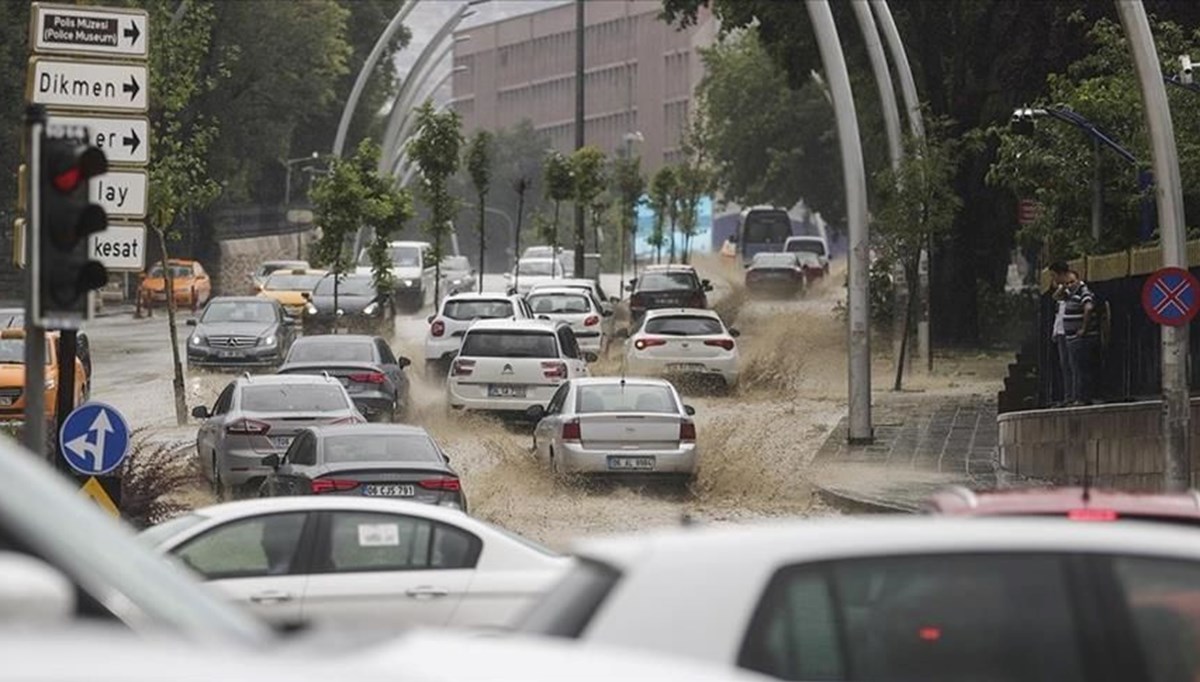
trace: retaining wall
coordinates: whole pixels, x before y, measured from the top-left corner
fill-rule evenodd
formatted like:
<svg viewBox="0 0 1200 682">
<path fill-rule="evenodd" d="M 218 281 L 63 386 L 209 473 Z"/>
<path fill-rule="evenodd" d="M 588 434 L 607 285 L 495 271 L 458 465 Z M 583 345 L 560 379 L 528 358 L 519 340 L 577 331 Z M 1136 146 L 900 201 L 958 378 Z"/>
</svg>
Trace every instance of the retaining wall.
<svg viewBox="0 0 1200 682">
<path fill-rule="evenodd" d="M 214 293 L 221 295 L 247 295 L 252 293 L 248 276 L 265 260 L 296 260 L 298 237 L 296 233 L 247 238 L 222 240 L 219 244 L 220 252 L 219 264 L 214 275 Z M 302 241 L 301 252 L 307 255 L 312 232 L 305 232 L 299 237 Z"/>
</svg>

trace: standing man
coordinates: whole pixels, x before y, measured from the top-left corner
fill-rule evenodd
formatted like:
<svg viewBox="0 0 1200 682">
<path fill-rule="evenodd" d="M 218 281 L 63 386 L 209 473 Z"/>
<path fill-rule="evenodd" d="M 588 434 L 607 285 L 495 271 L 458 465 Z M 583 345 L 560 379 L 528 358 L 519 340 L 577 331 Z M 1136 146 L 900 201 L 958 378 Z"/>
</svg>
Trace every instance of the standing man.
<svg viewBox="0 0 1200 682">
<path fill-rule="evenodd" d="M 1074 382 L 1073 399 L 1069 405 L 1087 405 L 1092 403 L 1094 386 L 1096 359 L 1099 348 L 1099 317 L 1095 311 L 1095 299 L 1093 293 L 1074 271 L 1069 271 L 1065 287 L 1063 322 L 1066 339 L 1068 357 Z"/>
<path fill-rule="evenodd" d="M 1063 261 L 1056 261 L 1049 266 L 1052 278 L 1051 287 L 1051 295 L 1056 304 L 1056 311 L 1052 328 L 1051 339 L 1057 352 L 1059 385 L 1060 389 L 1057 400 L 1053 401 L 1053 406 L 1060 407 L 1074 402 L 1076 398 L 1074 391 L 1074 378 L 1068 354 L 1064 318 L 1066 303 L 1066 286 L 1070 280 L 1071 272 L 1067 263 Z"/>
</svg>

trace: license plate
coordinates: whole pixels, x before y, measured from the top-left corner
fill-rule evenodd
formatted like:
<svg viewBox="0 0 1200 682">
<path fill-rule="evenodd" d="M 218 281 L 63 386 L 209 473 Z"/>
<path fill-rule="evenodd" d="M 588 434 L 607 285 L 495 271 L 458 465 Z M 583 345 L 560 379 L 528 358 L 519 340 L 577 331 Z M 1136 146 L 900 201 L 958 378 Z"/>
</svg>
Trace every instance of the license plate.
<svg viewBox="0 0 1200 682">
<path fill-rule="evenodd" d="M 363 486 L 363 495 L 374 497 L 411 497 L 415 495 L 415 486 L 411 484 L 371 484 Z"/>
<path fill-rule="evenodd" d="M 633 470 L 653 470 L 655 465 L 655 457 L 609 456 L 607 463 L 610 470 L 620 471 Z"/>
<path fill-rule="evenodd" d="M 270 441 L 273 448 L 283 450 L 287 449 L 289 447 L 293 437 L 291 436 L 271 436 Z"/>
<path fill-rule="evenodd" d="M 0 396 L 0 406 L 10 406 L 14 403 L 14 399 L 12 397 L 4 396 Z"/>
<path fill-rule="evenodd" d="M 237 351 L 222 350 L 224 351 L 218 351 L 218 357 L 225 359 L 241 357 L 242 354 Z"/>
<path fill-rule="evenodd" d="M 491 384 L 488 388 L 488 397 L 511 398 L 524 398 L 526 395 L 526 387 L 523 385 L 501 385 Z"/>
<path fill-rule="evenodd" d="M 674 363 L 666 365 L 667 372 L 705 372 L 707 369 L 705 365 L 698 363 Z"/>
</svg>

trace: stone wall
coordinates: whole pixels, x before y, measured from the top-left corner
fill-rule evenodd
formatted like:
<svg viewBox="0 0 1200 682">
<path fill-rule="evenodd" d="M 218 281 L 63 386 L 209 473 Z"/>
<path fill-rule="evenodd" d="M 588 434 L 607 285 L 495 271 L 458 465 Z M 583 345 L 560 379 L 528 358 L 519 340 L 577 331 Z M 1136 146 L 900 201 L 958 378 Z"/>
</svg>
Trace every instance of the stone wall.
<svg viewBox="0 0 1200 682">
<path fill-rule="evenodd" d="M 220 253 L 220 260 L 212 274 L 214 281 L 214 295 L 245 295 L 253 293 L 250 288 L 249 277 L 256 268 L 265 260 L 292 260 L 296 258 L 297 250 L 297 233 L 238 239 L 223 240 L 219 243 Z M 311 232 L 302 233 L 301 252 L 307 255 Z"/>
<path fill-rule="evenodd" d="M 1000 466 L 1007 471 L 1026 477 L 1047 480 L 1057 484 L 1080 484 L 1086 474 L 1096 485 L 1133 490 L 1161 490 L 1164 466 L 1163 457 L 1160 401 L 1135 402 L 1059 409 L 1010 412 L 998 416 L 1000 439 L 999 450 Z M 1200 397 L 1191 402 L 1191 459 L 1194 478 L 1200 457 Z"/>
</svg>

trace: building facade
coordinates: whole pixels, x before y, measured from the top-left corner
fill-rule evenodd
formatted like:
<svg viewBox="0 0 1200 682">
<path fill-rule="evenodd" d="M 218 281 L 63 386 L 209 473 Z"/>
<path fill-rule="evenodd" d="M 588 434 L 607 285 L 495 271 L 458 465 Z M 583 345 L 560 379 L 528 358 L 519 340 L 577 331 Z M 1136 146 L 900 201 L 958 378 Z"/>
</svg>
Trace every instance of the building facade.
<svg viewBox="0 0 1200 682">
<path fill-rule="evenodd" d="M 585 142 L 613 155 L 630 143 L 642 158 L 643 169 L 651 173 L 665 163 L 677 163 L 693 106 L 694 91 L 704 73 L 698 50 L 715 42 L 717 22 L 705 11 L 696 25 L 680 32 L 657 17 L 662 8 L 660 0 L 592 0 L 585 3 Z M 574 150 L 576 17 L 574 1 L 524 15 L 460 30 L 453 52 L 456 71 L 453 77 L 453 104 L 464 120 L 464 131 L 508 129 L 526 118 L 548 136 L 551 146 L 565 153 Z"/>
</svg>

